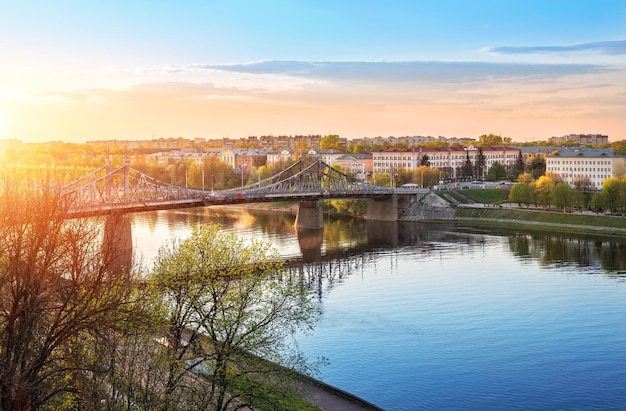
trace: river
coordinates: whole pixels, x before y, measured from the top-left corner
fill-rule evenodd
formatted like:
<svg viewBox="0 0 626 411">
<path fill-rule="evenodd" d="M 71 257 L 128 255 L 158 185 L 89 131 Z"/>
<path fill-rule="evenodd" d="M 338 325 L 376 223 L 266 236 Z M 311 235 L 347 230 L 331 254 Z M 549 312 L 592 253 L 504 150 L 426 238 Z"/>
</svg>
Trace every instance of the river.
<svg viewBox="0 0 626 411">
<path fill-rule="evenodd" d="M 196 223 L 218 223 L 244 237 L 263 239 L 275 245 L 292 269 L 306 277 L 307 283 L 318 295 L 323 312 L 313 333 L 296 337 L 299 345 L 310 359 L 326 358 L 329 363 L 321 368 L 319 377 L 325 382 L 356 395 L 387 410 L 508 410 L 513 409 L 552 410 L 626 410 L 626 242 L 536 231 L 496 231 L 448 225 L 409 223 L 383 223 L 328 219 L 323 230 L 297 234 L 293 227 L 294 216 L 286 212 L 224 208 L 198 208 L 133 214 L 131 218 L 135 256 L 149 266 L 161 245 L 171 236 L 186 237 Z"/>
</svg>

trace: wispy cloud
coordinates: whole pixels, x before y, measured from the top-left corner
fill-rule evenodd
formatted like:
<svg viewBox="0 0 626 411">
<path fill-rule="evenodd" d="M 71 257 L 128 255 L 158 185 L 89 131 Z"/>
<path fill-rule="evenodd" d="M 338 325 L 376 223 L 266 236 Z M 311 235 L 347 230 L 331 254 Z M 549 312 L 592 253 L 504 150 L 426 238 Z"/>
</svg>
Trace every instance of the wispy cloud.
<svg viewBox="0 0 626 411">
<path fill-rule="evenodd" d="M 434 82 L 457 83 L 482 81 L 486 80 L 519 78 L 552 79 L 572 75 L 591 74 L 611 70 L 605 66 L 590 64 L 532 64 L 510 63 L 469 62 L 417 61 L 378 62 L 360 61 L 320 61 L 316 62 L 281 60 L 268 60 L 244 64 L 218 65 L 195 65 L 192 69 L 197 70 L 201 67 L 207 70 L 215 70 L 251 74 L 276 74 L 330 81 L 372 81 L 429 83 Z"/>
<path fill-rule="evenodd" d="M 549 54 L 572 53 L 579 52 L 600 54 L 607 55 L 626 55 L 626 40 L 618 40 L 614 41 L 590 42 L 583 43 L 579 43 L 568 45 L 546 46 L 512 46 L 490 47 L 482 49 L 482 51 L 497 54 Z"/>
</svg>

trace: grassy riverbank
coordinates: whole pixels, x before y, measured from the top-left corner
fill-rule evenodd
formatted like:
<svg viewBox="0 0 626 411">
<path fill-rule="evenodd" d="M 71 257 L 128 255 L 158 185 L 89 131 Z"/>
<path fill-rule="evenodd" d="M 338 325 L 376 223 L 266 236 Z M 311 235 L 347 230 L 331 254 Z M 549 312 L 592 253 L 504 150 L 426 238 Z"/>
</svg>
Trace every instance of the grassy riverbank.
<svg viewBox="0 0 626 411">
<path fill-rule="evenodd" d="M 465 207 L 457 207 L 455 215 L 455 220 L 469 220 L 481 224 L 508 225 L 512 224 L 523 225 L 540 225 L 546 227 L 556 228 L 558 231 L 571 232 L 593 233 L 607 235 L 626 236 L 626 218 L 614 216 L 589 214 L 567 213 L 552 211 L 520 209 L 515 208 Z"/>
</svg>

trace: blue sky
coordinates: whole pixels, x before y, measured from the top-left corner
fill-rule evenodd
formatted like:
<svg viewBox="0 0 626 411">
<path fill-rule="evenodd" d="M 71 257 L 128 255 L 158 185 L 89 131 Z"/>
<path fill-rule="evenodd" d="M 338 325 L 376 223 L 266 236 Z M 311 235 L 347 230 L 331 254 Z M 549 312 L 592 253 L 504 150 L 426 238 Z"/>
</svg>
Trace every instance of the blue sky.
<svg viewBox="0 0 626 411">
<path fill-rule="evenodd" d="M 518 140 L 539 139 L 572 133 L 604 133 L 612 140 L 626 139 L 626 1 L 196 1 L 0 1 L 0 138 L 16 138 L 28 141 L 142 138 L 175 136 L 216 138 L 271 134 L 339 134 L 346 137 L 417 135 L 476 136 L 496 132 Z"/>
</svg>

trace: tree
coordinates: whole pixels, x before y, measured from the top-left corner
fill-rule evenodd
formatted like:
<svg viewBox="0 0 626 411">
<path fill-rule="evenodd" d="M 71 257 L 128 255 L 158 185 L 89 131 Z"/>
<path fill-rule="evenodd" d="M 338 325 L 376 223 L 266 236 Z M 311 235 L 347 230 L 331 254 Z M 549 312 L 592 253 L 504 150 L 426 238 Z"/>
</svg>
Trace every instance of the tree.
<svg viewBox="0 0 626 411">
<path fill-rule="evenodd" d="M 506 178 L 506 171 L 503 165 L 497 161 L 492 164 L 492 166 L 488 172 L 488 179 L 492 181 L 499 180 Z"/>
<path fill-rule="evenodd" d="M 571 207 L 573 198 L 573 190 L 568 183 L 560 182 L 555 184 L 552 190 L 551 195 L 551 204 L 559 208 L 566 209 L 567 207 Z"/>
<path fill-rule="evenodd" d="M 483 178 L 484 172 L 486 165 L 486 158 L 481 147 L 478 148 L 478 153 L 476 159 L 476 171 L 475 175 L 479 178 Z"/>
<path fill-rule="evenodd" d="M 528 204 L 530 201 L 530 197 L 528 191 L 528 185 L 519 183 L 515 183 L 511 188 L 509 195 L 509 202 L 513 203 L 517 203 L 521 207 L 522 204 Z"/>
<path fill-rule="evenodd" d="M 534 180 L 531 174 L 529 173 L 523 173 L 518 176 L 518 182 L 524 184 L 529 184 Z"/>
<path fill-rule="evenodd" d="M 189 239 L 173 242 L 161 249 L 156 259 L 153 277 L 154 287 L 161 292 L 167 302 L 167 317 L 163 329 L 167 341 L 166 348 L 171 370 L 162 394 L 162 409 L 179 408 L 190 394 L 204 393 L 203 406 L 218 410 L 224 410 L 243 405 L 253 406 L 254 398 L 241 389 L 254 377 L 269 383 L 278 380 L 269 378 L 270 374 L 279 375 L 278 370 L 258 357 L 304 372 L 310 371 L 310 366 L 306 365 L 299 353 L 288 350 L 286 337 L 297 330 L 310 329 L 316 320 L 318 311 L 310 295 L 298 285 L 280 277 L 282 264 L 276 251 L 267 244 L 256 240 L 244 240 L 216 225 L 195 227 Z M 200 367 L 204 370 L 207 386 L 191 387 L 184 383 L 184 375 Z M 182 361 L 193 357 L 193 361 Z"/>
<path fill-rule="evenodd" d="M 100 251 L 99 246 L 103 226 L 96 220 L 64 219 L 70 202 L 43 183 L 44 192 L 19 189 L 15 181 L 2 181 L 0 192 L 0 270 L 0 409 L 7 410 L 57 409 L 62 403 L 73 402 L 78 409 L 93 409 L 100 406 L 101 396 L 90 397 L 87 392 L 99 392 L 104 395 L 108 390 L 98 390 L 99 382 L 106 373 L 107 365 L 101 361 L 99 354 L 110 339 L 133 327 L 131 323 L 133 302 L 137 296 L 133 287 L 134 281 L 129 267 L 113 271 L 111 263 L 120 257 L 115 241 L 105 243 Z"/>
<path fill-rule="evenodd" d="M 333 149 L 341 151 L 345 151 L 345 145 L 341 144 L 339 139 L 339 135 L 328 135 L 321 138 L 320 143 L 320 149 Z"/>
<path fill-rule="evenodd" d="M 623 208 L 623 203 L 620 198 L 621 196 L 621 185 L 620 180 L 614 177 L 612 177 L 604 180 L 602 186 L 603 200 L 603 208 L 607 209 L 614 213 Z"/>
<path fill-rule="evenodd" d="M 548 176 L 543 175 L 536 182 L 536 187 L 535 189 L 538 203 L 548 207 L 551 202 L 552 190 L 555 184 L 553 180 Z"/>
<path fill-rule="evenodd" d="M 515 181 L 518 177 L 520 174 L 524 172 L 525 168 L 524 160 L 521 151 L 519 151 L 517 156 L 513 167 L 509 170 L 509 174 L 508 178 L 511 180 Z"/>
<path fill-rule="evenodd" d="M 466 159 L 462 167 L 461 172 L 462 176 L 465 177 L 471 177 L 473 174 L 473 166 L 471 160 L 469 156 L 469 152 L 466 152 Z"/>
<path fill-rule="evenodd" d="M 479 136 L 478 140 L 477 145 L 484 146 L 492 146 L 505 144 L 511 143 L 511 137 L 506 137 L 502 138 L 501 136 L 492 134 L 487 135 L 483 134 L 484 135 Z"/>
<path fill-rule="evenodd" d="M 616 141 L 612 143 L 611 144 L 611 148 L 614 153 L 620 155 L 625 156 L 626 154 L 626 140 L 619 140 L 621 141 Z"/>
<path fill-rule="evenodd" d="M 527 172 L 532 174 L 533 177 L 536 181 L 540 177 L 545 174 L 546 168 L 546 164 L 544 158 L 540 156 L 537 156 L 532 159 L 531 163 L 527 165 L 526 170 Z"/>
</svg>

